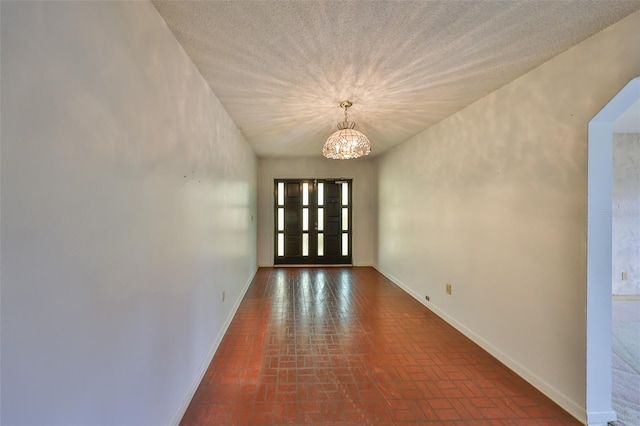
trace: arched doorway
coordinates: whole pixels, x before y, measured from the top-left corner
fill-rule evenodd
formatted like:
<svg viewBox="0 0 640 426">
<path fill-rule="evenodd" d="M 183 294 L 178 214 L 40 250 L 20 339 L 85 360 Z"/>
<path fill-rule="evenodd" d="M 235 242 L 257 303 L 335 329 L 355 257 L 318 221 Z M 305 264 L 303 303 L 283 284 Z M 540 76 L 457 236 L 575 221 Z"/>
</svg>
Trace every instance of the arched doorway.
<svg viewBox="0 0 640 426">
<path fill-rule="evenodd" d="M 613 148 L 613 124 L 624 112 L 640 98 L 640 76 L 627 84 L 589 123 L 588 144 L 588 217 L 587 240 L 587 339 L 586 402 L 587 420 L 589 425 L 605 425 L 616 418 L 612 405 L 611 391 L 612 385 L 611 324 L 612 232 L 612 218 L 610 212 L 612 204 Z"/>
</svg>

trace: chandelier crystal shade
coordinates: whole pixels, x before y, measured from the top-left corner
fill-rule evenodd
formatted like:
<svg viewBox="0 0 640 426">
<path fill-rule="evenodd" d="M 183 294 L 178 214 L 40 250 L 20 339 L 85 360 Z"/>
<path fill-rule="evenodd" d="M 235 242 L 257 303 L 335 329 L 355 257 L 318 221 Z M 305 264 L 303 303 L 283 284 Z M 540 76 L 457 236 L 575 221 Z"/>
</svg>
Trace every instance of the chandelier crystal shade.
<svg viewBox="0 0 640 426">
<path fill-rule="evenodd" d="M 371 150 L 371 146 L 370 142 L 366 136 L 360 132 L 354 129 L 357 123 L 348 121 L 348 108 L 352 106 L 352 102 L 348 101 L 343 101 L 339 106 L 345 109 L 344 114 L 345 118 L 343 122 L 337 124 L 339 130 L 333 133 L 324 144 L 323 151 L 324 157 L 331 159 L 352 159 L 368 155 Z"/>
</svg>

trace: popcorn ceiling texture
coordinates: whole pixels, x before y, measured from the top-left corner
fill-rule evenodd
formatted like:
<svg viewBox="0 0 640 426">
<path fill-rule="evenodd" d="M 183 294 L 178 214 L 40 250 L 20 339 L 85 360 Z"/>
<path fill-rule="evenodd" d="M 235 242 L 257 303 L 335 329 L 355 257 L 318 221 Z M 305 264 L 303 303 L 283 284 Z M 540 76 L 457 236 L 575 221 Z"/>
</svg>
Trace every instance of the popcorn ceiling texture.
<svg viewBox="0 0 640 426">
<path fill-rule="evenodd" d="M 640 1 L 567 0 L 563 1 L 411 1 L 398 3 L 394 1 L 240 1 L 227 2 L 179 2 L 155 1 L 154 5 L 259 156 L 320 156 L 323 143 L 343 117 L 338 103 L 346 98 L 355 102 L 349 113 L 359 129 L 370 138 L 374 156 L 406 140 L 640 8 Z"/>
<path fill-rule="evenodd" d="M 613 295 L 640 295 L 640 134 L 625 133 L 621 134 L 615 133 L 614 137 L 613 156 L 614 165 L 613 180 L 612 237 L 612 271 L 612 275 Z M 627 280 L 622 280 L 622 272 L 627 272 Z"/>
</svg>

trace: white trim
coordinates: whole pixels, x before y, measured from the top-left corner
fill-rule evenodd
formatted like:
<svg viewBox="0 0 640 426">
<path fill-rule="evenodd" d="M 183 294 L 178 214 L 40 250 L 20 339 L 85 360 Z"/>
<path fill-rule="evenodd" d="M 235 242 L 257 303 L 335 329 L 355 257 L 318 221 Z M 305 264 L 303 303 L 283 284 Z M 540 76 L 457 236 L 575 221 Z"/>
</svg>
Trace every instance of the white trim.
<svg viewBox="0 0 640 426">
<path fill-rule="evenodd" d="M 616 295 L 614 294 L 612 298 L 617 301 L 636 301 L 640 300 L 640 295 Z"/>
<path fill-rule="evenodd" d="M 617 416 L 614 410 L 609 411 L 595 412 L 587 412 L 587 424 L 590 426 L 605 426 L 609 424 L 609 422 L 617 420 Z"/>
<path fill-rule="evenodd" d="M 584 408 L 529 370 L 484 339 L 473 331 L 465 326 L 425 299 L 396 277 L 386 272 L 375 264 L 374 268 L 383 275 L 426 307 L 474 342 L 544 394 L 555 402 L 582 423 L 586 423 L 586 413 Z"/>
<path fill-rule="evenodd" d="M 256 266 L 247 281 L 240 295 L 236 301 L 232 309 L 211 347 L 206 357 L 201 364 L 199 368 L 194 381 L 190 387 L 182 403 L 176 411 L 170 424 L 171 425 L 178 426 L 197 390 L 208 368 L 211 363 L 216 352 L 242 301 L 259 268 Z"/>
<path fill-rule="evenodd" d="M 612 354 L 611 337 L 612 289 L 611 285 L 612 267 L 612 219 L 605 212 L 612 207 L 613 160 L 613 124 L 624 112 L 640 98 L 640 77 L 631 80 L 605 107 L 589 122 L 588 131 L 587 253 L 586 312 L 586 411 L 589 424 L 605 423 L 616 419 L 612 406 Z"/>
</svg>

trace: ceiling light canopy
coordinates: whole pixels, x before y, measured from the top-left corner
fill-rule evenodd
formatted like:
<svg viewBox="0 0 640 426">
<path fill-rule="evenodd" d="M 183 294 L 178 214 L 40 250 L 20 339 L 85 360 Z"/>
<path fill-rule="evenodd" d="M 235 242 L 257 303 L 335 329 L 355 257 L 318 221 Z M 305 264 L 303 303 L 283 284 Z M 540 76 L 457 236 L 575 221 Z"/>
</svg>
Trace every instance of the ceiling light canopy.
<svg viewBox="0 0 640 426">
<path fill-rule="evenodd" d="M 337 124 L 339 130 L 333 133 L 324 144 L 323 150 L 323 154 L 326 158 L 343 160 L 356 158 L 368 155 L 371 150 L 371 143 L 365 135 L 354 129 L 357 123 L 348 121 L 348 108 L 352 106 L 352 102 L 347 100 L 340 103 L 340 107 L 344 109 L 344 121 Z"/>
</svg>

